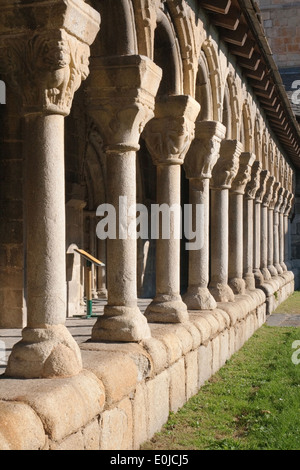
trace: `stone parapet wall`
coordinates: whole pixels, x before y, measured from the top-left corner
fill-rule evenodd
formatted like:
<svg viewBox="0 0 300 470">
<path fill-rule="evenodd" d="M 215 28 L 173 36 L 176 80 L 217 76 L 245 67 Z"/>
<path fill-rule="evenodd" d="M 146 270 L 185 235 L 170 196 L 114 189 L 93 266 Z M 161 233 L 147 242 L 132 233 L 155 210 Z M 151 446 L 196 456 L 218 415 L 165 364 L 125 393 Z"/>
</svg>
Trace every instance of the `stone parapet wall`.
<svg viewBox="0 0 300 470">
<path fill-rule="evenodd" d="M 57 379 L 31 379 L 23 380 L 1 377 L 0 398 L 0 450 L 126 450 L 139 449 L 142 444 L 160 430 L 167 420 L 170 412 L 177 412 L 201 387 L 252 335 L 265 322 L 267 311 L 274 308 L 292 293 L 294 286 L 293 275 L 289 271 L 263 289 L 256 289 L 236 298 L 235 302 L 220 303 L 215 311 L 189 311 L 189 321 L 181 324 L 151 324 L 151 337 L 139 343 L 107 343 L 85 342 L 80 345 L 84 370 L 74 377 Z"/>
</svg>

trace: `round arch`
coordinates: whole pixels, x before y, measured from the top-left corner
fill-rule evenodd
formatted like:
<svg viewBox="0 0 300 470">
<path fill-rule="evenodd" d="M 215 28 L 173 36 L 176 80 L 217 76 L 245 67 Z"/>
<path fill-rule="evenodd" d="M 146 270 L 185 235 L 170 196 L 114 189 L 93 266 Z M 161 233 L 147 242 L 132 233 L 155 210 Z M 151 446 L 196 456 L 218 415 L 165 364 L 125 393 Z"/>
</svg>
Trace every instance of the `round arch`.
<svg viewBox="0 0 300 470">
<path fill-rule="evenodd" d="M 242 111 L 242 115 L 240 129 L 240 133 L 241 137 L 240 140 L 241 142 L 244 146 L 244 151 L 247 152 L 252 152 L 253 150 L 253 128 L 252 121 L 249 104 L 247 100 L 245 100 L 243 106 Z"/>
<path fill-rule="evenodd" d="M 212 42 L 210 39 L 206 39 L 202 45 L 202 50 L 204 53 L 208 66 L 212 94 L 213 112 L 213 120 L 217 121 L 222 122 L 223 112 L 223 106 L 222 89 L 220 71 L 220 66 L 219 62 L 218 55 Z"/>
<path fill-rule="evenodd" d="M 230 113 L 231 117 L 231 121 L 230 138 L 239 140 L 240 136 L 240 107 L 238 97 L 238 92 L 236 84 L 232 72 L 229 72 L 225 83 L 224 96 L 225 97 L 226 85 L 228 92 L 227 90 L 228 97 L 225 99 L 229 100 Z"/>
<path fill-rule="evenodd" d="M 203 51 L 201 51 L 199 59 L 198 71 L 196 81 L 196 90 L 195 95 L 196 99 L 201 106 L 201 108 L 198 119 L 202 121 L 205 120 L 213 120 L 214 118 L 213 100 L 211 82 L 210 83 L 208 64 L 205 55 Z"/>
</svg>

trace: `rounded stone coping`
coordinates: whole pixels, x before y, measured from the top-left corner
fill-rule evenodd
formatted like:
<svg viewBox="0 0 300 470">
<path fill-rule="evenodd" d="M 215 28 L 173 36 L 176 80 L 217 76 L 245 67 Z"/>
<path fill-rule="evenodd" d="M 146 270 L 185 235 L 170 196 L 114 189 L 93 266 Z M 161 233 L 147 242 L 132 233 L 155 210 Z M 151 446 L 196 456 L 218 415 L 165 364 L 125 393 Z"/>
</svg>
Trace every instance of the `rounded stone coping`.
<svg viewBox="0 0 300 470">
<path fill-rule="evenodd" d="M 189 322 L 178 324 L 150 324 L 152 336 L 139 343 L 98 343 L 90 341 L 80 344 L 83 361 L 84 370 L 74 377 L 49 379 L 30 379 L 22 380 L 0 376 L 0 425 L 5 418 L 6 426 L 0 426 L 0 449 L 15 449 L 20 448 L 41 449 L 46 448 L 48 439 L 59 442 L 87 425 L 104 411 L 111 409 L 124 398 L 129 397 L 135 392 L 139 384 L 153 378 L 176 363 L 191 351 L 196 350 L 208 343 L 257 311 L 266 302 L 266 296 L 262 289 L 255 289 L 235 298 L 235 302 L 219 303 L 217 309 L 210 311 L 189 311 Z M 285 276 L 280 279 L 287 280 L 289 276 Z"/>
<path fill-rule="evenodd" d="M 95 416 L 100 414 L 103 409 L 105 402 L 105 390 L 103 385 L 94 374 L 86 370 L 84 370 L 75 376 L 70 378 L 42 379 L 29 379 L 23 380 L 7 378 L 1 378 L 0 387 L 0 403 L 22 403 L 24 406 L 18 417 L 16 428 L 23 422 L 30 421 L 25 417 L 29 415 L 28 408 L 37 416 L 42 424 L 45 434 L 51 439 L 55 441 L 60 441 L 65 437 L 73 433 L 90 422 Z M 10 433 L 10 440 L 7 445 L 14 446 L 14 434 Z M 27 433 L 31 433 L 30 426 Z M 8 412 L 13 413 L 13 408 Z"/>
</svg>

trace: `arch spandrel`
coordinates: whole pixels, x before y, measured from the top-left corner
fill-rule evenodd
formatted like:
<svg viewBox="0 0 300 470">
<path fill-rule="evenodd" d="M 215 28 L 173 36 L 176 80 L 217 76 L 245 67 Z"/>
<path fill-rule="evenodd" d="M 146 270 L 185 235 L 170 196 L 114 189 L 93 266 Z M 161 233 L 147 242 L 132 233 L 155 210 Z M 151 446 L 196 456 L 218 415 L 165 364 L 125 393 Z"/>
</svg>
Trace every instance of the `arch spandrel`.
<svg viewBox="0 0 300 470">
<path fill-rule="evenodd" d="M 154 36 L 154 62 L 162 69 L 163 73 L 158 95 L 178 95 L 183 94 L 183 68 L 179 45 L 174 26 L 168 13 L 161 10 L 157 11 L 157 23 Z"/>
<path fill-rule="evenodd" d="M 91 49 L 93 56 L 109 56 L 132 55 L 138 54 L 138 43 L 135 18 L 133 6 L 131 0 L 118 0 L 117 2 L 114 0 L 92 0 L 92 6 L 100 13 L 101 19 L 101 28 Z"/>
<path fill-rule="evenodd" d="M 267 170 L 271 170 L 270 159 L 269 146 L 268 141 L 268 137 L 266 131 L 266 129 L 264 129 L 262 134 L 261 143 L 260 153 L 261 155 L 261 160 L 263 168 Z"/>
<path fill-rule="evenodd" d="M 212 41 L 210 39 L 206 39 L 202 45 L 202 49 L 205 55 L 208 65 L 209 72 L 210 76 L 211 88 L 212 92 L 213 112 L 213 119 L 217 121 L 222 122 L 223 116 L 223 98 L 221 77 L 220 70 L 219 58 Z"/>
<path fill-rule="evenodd" d="M 232 73 L 233 72 L 229 72 L 227 76 L 226 82 L 228 87 L 229 97 L 229 101 L 231 113 L 231 138 L 238 140 L 240 139 L 240 112 L 241 106 L 239 102 L 238 90 L 237 88 L 236 81 Z"/>
<path fill-rule="evenodd" d="M 261 130 L 260 120 L 258 115 L 257 114 L 255 119 L 254 126 L 254 140 L 253 144 L 254 148 L 254 152 L 258 161 L 262 162 L 262 153 L 263 141 L 262 137 Z"/>
<path fill-rule="evenodd" d="M 244 151 L 247 152 L 252 152 L 253 150 L 253 128 L 251 115 L 250 108 L 249 104 L 247 100 L 245 100 L 242 109 L 242 116 L 240 121 L 241 123 L 241 130 L 243 127 L 243 134 L 244 140 L 240 139 L 244 146 Z"/>
<path fill-rule="evenodd" d="M 211 82 L 208 65 L 205 55 L 202 50 L 199 57 L 198 70 L 196 81 L 195 97 L 201 106 L 201 110 L 199 116 L 199 120 L 205 120 L 205 121 L 214 119 L 214 109 Z"/>
<path fill-rule="evenodd" d="M 197 71 L 198 66 L 199 44 L 197 39 L 199 31 L 196 25 L 196 20 L 195 13 L 191 7 L 187 3 L 180 0 L 166 0 L 167 5 L 176 31 L 179 43 L 183 69 L 183 93 L 190 96 L 195 97 L 195 90 Z"/>
</svg>

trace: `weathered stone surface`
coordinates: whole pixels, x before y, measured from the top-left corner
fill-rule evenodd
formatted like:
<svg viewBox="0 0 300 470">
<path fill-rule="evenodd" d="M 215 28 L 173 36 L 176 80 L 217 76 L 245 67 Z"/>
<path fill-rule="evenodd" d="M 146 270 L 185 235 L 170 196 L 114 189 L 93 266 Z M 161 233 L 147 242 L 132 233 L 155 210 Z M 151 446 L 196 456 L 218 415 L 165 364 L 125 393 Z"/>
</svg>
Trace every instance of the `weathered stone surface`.
<svg viewBox="0 0 300 470">
<path fill-rule="evenodd" d="M 124 398 L 114 409 L 103 412 L 101 416 L 101 427 L 100 446 L 101 450 L 128 450 L 132 449 L 133 429 L 132 409 L 131 400 L 128 398 Z"/>
<path fill-rule="evenodd" d="M 46 447 L 47 437 L 44 430 L 42 421 L 31 407 L 26 404 L 15 401 L 0 401 L 0 450 L 41 450 Z"/>
<path fill-rule="evenodd" d="M 212 366 L 213 356 L 212 345 L 210 341 L 206 346 L 202 345 L 200 347 L 198 352 L 198 356 L 199 378 L 199 387 L 200 387 L 211 377 L 212 373 Z"/>
<path fill-rule="evenodd" d="M 83 371 L 75 377 L 60 379 L 27 380 L 5 379 L 1 381 L 0 399 L 7 400 L 21 401 L 31 407 L 40 419 L 43 424 L 45 431 L 51 440 L 58 441 L 75 432 L 90 421 L 103 410 L 105 399 L 104 388 L 101 382 L 97 379 L 95 375 L 88 371 Z"/>
<path fill-rule="evenodd" d="M 195 350 L 190 352 L 185 356 L 186 380 L 186 392 L 187 400 L 188 400 L 197 393 L 198 389 L 198 377 L 199 373 L 198 362 L 198 352 L 199 351 Z"/>
<path fill-rule="evenodd" d="M 164 371 L 146 383 L 147 391 L 147 400 L 149 408 L 149 435 L 152 436 L 156 432 L 160 430 L 163 425 L 167 422 L 169 414 L 169 376 L 167 371 Z"/>
<path fill-rule="evenodd" d="M 132 402 L 133 418 L 133 449 L 139 449 L 140 445 L 146 441 L 150 436 L 148 429 L 149 414 L 149 410 L 147 398 L 147 387 L 143 382 L 142 384 L 138 384 L 135 393 L 134 398 Z"/>
<path fill-rule="evenodd" d="M 182 407 L 186 401 L 186 382 L 185 365 L 183 357 L 182 359 L 172 365 L 169 370 L 170 384 L 170 411 L 174 412 L 178 411 L 178 409 Z"/>
<path fill-rule="evenodd" d="M 138 381 L 138 372 L 137 367 L 131 358 L 127 355 L 116 352 L 82 350 L 83 365 L 84 367 L 94 373 L 103 384 L 105 389 L 105 400 L 106 406 L 110 406 L 114 403 L 118 402 L 125 396 L 130 395 L 134 390 Z"/>
</svg>

